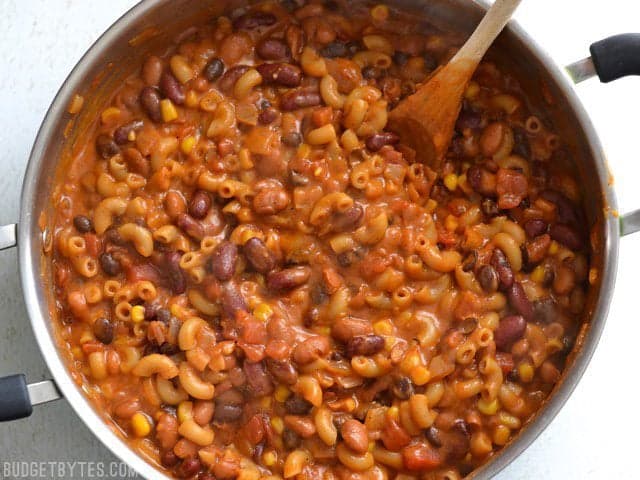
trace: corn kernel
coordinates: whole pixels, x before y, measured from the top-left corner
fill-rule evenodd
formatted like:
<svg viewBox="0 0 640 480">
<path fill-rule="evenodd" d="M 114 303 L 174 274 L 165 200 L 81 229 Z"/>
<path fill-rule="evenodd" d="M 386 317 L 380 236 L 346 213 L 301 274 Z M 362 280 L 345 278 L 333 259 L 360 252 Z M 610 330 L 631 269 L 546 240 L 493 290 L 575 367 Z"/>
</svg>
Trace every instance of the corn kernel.
<svg viewBox="0 0 640 480">
<path fill-rule="evenodd" d="M 120 116 L 120 109 L 113 107 L 109 107 L 101 113 L 101 122 L 104 124 L 109 124 L 114 122 L 118 120 Z"/>
<path fill-rule="evenodd" d="M 68 113 L 73 114 L 77 114 L 81 109 L 83 105 L 84 101 L 84 99 L 81 95 L 75 94 L 68 108 Z"/>
<path fill-rule="evenodd" d="M 370 441 L 368 444 L 368 452 L 373 452 L 374 449 L 376 444 L 374 441 Z"/>
<path fill-rule="evenodd" d="M 458 178 L 456 174 L 452 173 L 445 175 L 443 181 L 448 190 L 452 191 L 456 190 L 458 183 Z"/>
<path fill-rule="evenodd" d="M 554 240 L 550 243 L 549 250 L 548 249 L 549 254 L 554 255 L 558 253 L 559 247 L 558 243 Z"/>
<path fill-rule="evenodd" d="M 133 142 L 136 140 L 137 136 L 135 130 L 131 130 L 128 134 L 127 136 L 127 140 L 131 142 Z"/>
<path fill-rule="evenodd" d="M 145 312 L 144 306 L 140 305 L 137 305 L 132 308 L 131 313 L 131 318 L 134 323 L 140 323 L 144 320 Z"/>
<path fill-rule="evenodd" d="M 169 122 L 174 120 L 178 118 L 178 114 L 176 109 L 174 105 L 170 99 L 163 99 L 160 103 L 162 117 L 164 122 Z"/>
<path fill-rule="evenodd" d="M 384 350 L 389 351 L 395 346 L 396 342 L 396 338 L 392 336 L 385 336 L 384 338 L 384 343 L 385 341 Z"/>
<path fill-rule="evenodd" d="M 314 176 L 319 177 L 322 175 L 322 171 L 323 171 L 321 167 L 317 167 L 314 171 Z"/>
<path fill-rule="evenodd" d="M 438 203 L 433 199 L 429 199 L 426 204 L 425 207 L 428 213 L 430 213 L 434 212 L 437 207 Z"/>
<path fill-rule="evenodd" d="M 421 360 L 415 352 L 409 352 L 404 358 L 401 362 L 400 367 L 404 373 L 408 374 L 416 367 L 421 365 Z"/>
<path fill-rule="evenodd" d="M 399 418 L 399 409 L 397 406 L 393 406 L 388 408 L 386 413 L 389 418 L 391 419 L 398 420 Z"/>
<path fill-rule="evenodd" d="M 499 420 L 501 424 L 512 430 L 518 430 L 521 426 L 521 421 L 519 418 L 504 411 L 501 411 L 498 415 Z"/>
<path fill-rule="evenodd" d="M 592 267 L 589 271 L 588 280 L 589 278 L 589 284 L 592 285 L 596 284 L 599 274 L 598 275 L 598 270 L 596 267 Z"/>
<path fill-rule="evenodd" d="M 525 362 L 518 366 L 518 375 L 520 380 L 527 383 L 532 381 L 535 373 L 533 366 L 530 364 Z"/>
<path fill-rule="evenodd" d="M 354 399 L 350 398 L 345 401 L 344 402 L 343 407 L 345 411 L 349 413 L 354 411 L 356 408 L 356 404 Z"/>
<path fill-rule="evenodd" d="M 189 108 L 195 108 L 199 106 L 199 104 L 200 98 L 199 100 L 198 95 L 194 90 L 190 90 L 186 93 L 185 98 L 185 106 Z"/>
<path fill-rule="evenodd" d="M 318 332 L 320 335 L 329 336 L 330 336 L 331 332 L 331 328 L 328 326 L 323 326 L 319 328 L 318 327 Z"/>
<path fill-rule="evenodd" d="M 454 232 L 458 227 L 458 221 L 456 217 L 452 215 L 448 215 L 445 220 L 445 227 L 447 231 Z"/>
<path fill-rule="evenodd" d="M 177 412 L 177 416 L 180 423 L 181 423 L 192 418 L 193 403 L 189 401 L 183 401 L 178 405 Z"/>
<path fill-rule="evenodd" d="M 276 389 L 274 396 L 277 401 L 281 403 L 285 402 L 290 395 L 291 395 L 291 391 L 285 386 L 283 385 L 279 385 Z"/>
<path fill-rule="evenodd" d="M 282 418 L 280 417 L 273 417 L 271 420 L 271 425 L 276 433 L 281 434 L 283 434 L 282 433 L 284 429 L 284 423 Z"/>
<path fill-rule="evenodd" d="M 263 322 L 267 322 L 272 315 L 273 315 L 273 311 L 269 304 L 265 303 L 259 303 L 255 309 L 253 310 L 253 314 L 255 318 Z"/>
<path fill-rule="evenodd" d="M 271 398 L 272 397 L 266 396 L 262 398 L 260 402 L 260 406 L 265 409 L 267 409 L 271 408 L 272 401 Z"/>
<path fill-rule="evenodd" d="M 493 442 L 497 445 L 501 446 L 505 445 L 508 441 L 510 436 L 510 429 L 503 425 L 498 425 L 494 431 L 493 438 Z"/>
<path fill-rule="evenodd" d="M 380 23 L 385 22 L 389 17 L 389 8 L 385 5 L 380 4 L 373 7 L 370 12 L 372 18 L 375 22 Z"/>
<path fill-rule="evenodd" d="M 491 401 L 488 401 L 482 398 L 477 402 L 477 407 L 480 412 L 486 415 L 493 415 L 497 412 L 500 407 L 499 401 L 497 398 Z"/>
<path fill-rule="evenodd" d="M 193 150 L 194 147 L 196 143 L 196 141 L 195 137 L 190 135 L 184 138 L 183 139 L 180 146 L 182 152 L 186 155 L 190 154 Z"/>
<path fill-rule="evenodd" d="M 81 348 L 76 346 L 72 348 L 72 354 L 74 358 L 78 360 L 82 360 L 84 358 L 84 354 Z"/>
<path fill-rule="evenodd" d="M 378 335 L 392 335 L 393 333 L 393 328 L 390 322 L 386 320 L 380 320 L 373 325 L 374 332 Z"/>
<path fill-rule="evenodd" d="M 476 82 L 472 81 L 471 80 L 468 85 L 464 94 L 466 99 L 470 100 L 474 98 L 478 95 L 480 91 L 480 87 Z"/>
<path fill-rule="evenodd" d="M 297 158 L 302 159 L 306 158 L 310 155 L 311 151 L 311 147 L 307 144 L 303 143 L 298 148 L 296 154 Z"/>
<path fill-rule="evenodd" d="M 131 424 L 133 431 L 136 436 L 141 438 L 147 436 L 151 431 L 151 425 L 149 421 L 146 416 L 142 413 L 138 412 L 133 415 L 131 419 Z"/>
<path fill-rule="evenodd" d="M 431 375 L 429 371 L 425 366 L 420 365 L 415 367 L 411 371 L 410 376 L 413 382 L 414 383 L 419 386 L 425 385 L 430 379 Z"/>
<path fill-rule="evenodd" d="M 535 282 L 540 284 L 544 281 L 545 273 L 545 268 L 540 265 L 538 265 L 533 271 L 531 274 L 531 280 Z"/>
<path fill-rule="evenodd" d="M 274 452 L 270 450 L 263 454 L 262 458 L 264 465 L 269 467 L 275 465 L 277 458 L 275 452 Z"/>
<path fill-rule="evenodd" d="M 170 308 L 170 311 L 173 316 L 178 318 L 181 316 L 182 310 L 180 306 L 176 304 L 172 304 Z"/>
</svg>

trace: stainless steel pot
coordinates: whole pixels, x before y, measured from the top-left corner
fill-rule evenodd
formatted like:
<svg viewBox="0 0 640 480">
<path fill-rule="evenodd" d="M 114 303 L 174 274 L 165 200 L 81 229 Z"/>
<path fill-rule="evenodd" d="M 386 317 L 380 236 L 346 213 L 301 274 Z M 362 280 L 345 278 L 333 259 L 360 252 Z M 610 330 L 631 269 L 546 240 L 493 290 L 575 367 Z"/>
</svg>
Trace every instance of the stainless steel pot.
<svg viewBox="0 0 640 480">
<path fill-rule="evenodd" d="M 23 186 L 19 224 L 0 227 L 0 250 L 18 245 L 21 282 L 31 323 L 40 348 L 54 379 L 27 386 L 23 375 L 0 378 L 0 419 L 10 419 L 31 414 L 31 406 L 64 396 L 91 431 L 117 456 L 147 478 L 167 478 L 135 453 L 108 426 L 73 381 L 57 349 L 51 315 L 50 266 L 42 252 L 50 238 L 48 227 L 52 188 L 77 139 L 81 139 L 106 94 L 148 54 L 192 25 L 243 2 L 239 1 L 148 0 L 137 5 L 124 15 L 99 38 L 71 72 L 50 107 L 38 133 L 29 161 Z M 598 270 L 598 280 L 589 292 L 584 327 L 577 345 L 569 359 L 563 376 L 539 413 L 501 453 L 471 475 L 474 479 L 489 478 L 505 467 L 531 443 L 553 419 L 578 383 L 596 347 L 604 325 L 614 286 L 620 236 L 640 230 L 640 210 L 618 218 L 615 198 L 601 145 L 592 124 L 574 91 L 570 80 L 518 25 L 511 23 L 490 53 L 498 63 L 513 70 L 535 106 L 546 105 L 540 115 L 552 121 L 563 139 L 572 139 L 571 150 L 578 163 L 580 183 L 585 189 L 585 201 L 594 241 L 593 266 Z M 578 62 L 568 68 L 574 80 L 579 81 L 598 73 L 604 82 L 629 74 L 640 74 L 640 36 L 626 36 L 593 45 L 593 58 Z M 428 2 L 397 0 L 396 4 L 415 9 L 437 26 L 466 35 L 472 31 L 486 8 L 486 3 L 466 0 L 432 0 Z M 75 93 L 81 93 L 86 99 L 83 112 L 73 119 L 65 110 Z M 549 106 L 542 97 L 541 83 L 557 101 Z"/>
</svg>

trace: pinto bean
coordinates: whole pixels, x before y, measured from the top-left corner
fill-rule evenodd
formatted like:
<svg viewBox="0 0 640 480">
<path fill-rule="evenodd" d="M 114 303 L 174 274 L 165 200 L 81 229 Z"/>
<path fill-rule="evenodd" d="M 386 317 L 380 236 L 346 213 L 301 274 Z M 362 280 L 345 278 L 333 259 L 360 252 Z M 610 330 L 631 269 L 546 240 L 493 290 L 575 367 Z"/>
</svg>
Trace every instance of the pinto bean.
<svg viewBox="0 0 640 480">
<path fill-rule="evenodd" d="M 364 215 L 364 210 L 362 206 L 356 203 L 347 209 L 346 211 L 334 214 L 331 220 L 331 230 L 338 233 L 352 231 L 359 226 Z"/>
<path fill-rule="evenodd" d="M 280 39 L 272 38 L 265 38 L 256 45 L 256 52 L 262 59 L 275 61 L 276 60 L 285 60 L 291 58 L 291 51 L 286 42 Z"/>
<path fill-rule="evenodd" d="M 119 274 L 122 270 L 120 262 L 109 252 L 105 252 L 99 255 L 99 262 L 103 271 L 109 276 L 115 276 Z"/>
<path fill-rule="evenodd" d="M 346 345 L 346 356 L 351 357 L 360 355 L 367 356 L 373 355 L 384 349 L 385 342 L 383 337 L 371 334 L 372 335 L 361 335 L 355 336 L 349 339 Z"/>
<path fill-rule="evenodd" d="M 278 381 L 287 385 L 294 385 L 298 379 L 298 374 L 290 361 L 286 360 L 281 361 L 270 359 L 266 359 L 267 367 L 272 376 Z"/>
<path fill-rule="evenodd" d="M 223 61 L 217 57 L 213 57 L 205 66 L 203 72 L 203 76 L 210 82 L 214 82 L 220 78 L 224 72 L 225 66 Z"/>
<path fill-rule="evenodd" d="M 73 222 L 74 226 L 78 232 L 83 233 L 87 233 L 93 231 L 93 224 L 90 218 L 86 216 L 82 215 L 78 215 L 74 217 Z"/>
<path fill-rule="evenodd" d="M 245 361 L 243 367 L 247 382 L 248 387 L 252 395 L 257 396 L 261 396 L 270 395 L 274 390 L 274 386 L 266 370 L 263 362 L 254 362 Z"/>
<path fill-rule="evenodd" d="M 394 145 L 398 143 L 400 139 L 398 135 L 392 132 L 378 132 L 366 138 L 365 144 L 368 149 L 373 152 L 376 152 L 386 145 Z"/>
<path fill-rule="evenodd" d="M 233 282 L 227 282 L 222 290 L 221 301 L 223 311 L 228 318 L 235 319 L 237 311 L 248 311 L 248 307 L 245 299 L 239 287 Z"/>
<path fill-rule="evenodd" d="M 410 378 L 405 376 L 401 376 L 395 380 L 391 388 L 391 391 L 395 397 L 401 400 L 408 400 L 415 392 L 414 386 Z"/>
<path fill-rule="evenodd" d="M 316 433 L 316 428 L 314 423 L 312 419 L 308 417 L 304 416 L 294 415 L 286 415 L 284 418 L 284 424 L 298 435 L 303 438 L 308 438 Z"/>
<path fill-rule="evenodd" d="M 532 320 L 534 315 L 533 306 L 529 299 L 528 299 L 520 282 L 514 282 L 508 292 L 508 296 L 509 302 L 514 309 L 527 320 Z"/>
<path fill-rule="evenodd" d="M 189 214 L 194 218 L 199 220 L 205 218 L 211 206 L 211 198 L 207 192 L 201 190 L 197 190 L 192 197 L 189 206 Z"/>
<path fill-rule="evenodd" d="M 231 279 L 235 272 L 238 250 L 236 245 L 229 241 L 223 241 L 215 248 L 210 261 L 210 268 L 214 276 L 221 281 L 226 281 Z"/>
<path fill-rule="evenodd" d="M 142 70 L 142 77 L 144 81 L 147 86 L 157 86 L 160 80 L 163 68 L 162 62 L 160 58 L 154 55 L 149 56 L 143 65 Z"/>
<path fill-rule="evenodd" d="M 302 71 L 297 66 L 286 63 L 263 63 L 256 68 L 262 77 L 265 85 L 273 84 L 288 87 L 296 87 L 300 85 L 302 78 Z"/>
<path fill-rule="evenodd" d="M 509 349 L 512 344 L 523 337 L 525 332 L 527 323 L 523 316 L 519 315 L 510 315 L 501 319 L 499 324 L 494 333 L 494 338 L 496 346 L 499 350 L 506 351 Z"/>
<path fill-rule="evenodd" d="M 550 237 L 574 251 L 581 250 L 583 247 L 583 241 L 578 233 L 575 229 L 568 225 L 556 223 L 550 227 Z"/>
<path fill-rule="evenodd" d="M 478 193 L 484 196 L 491 197 L 496 197 L 496 175 L 479 166 L 473 164 L 467 171 L 467 179 L 472 188 Z"/>
<path fill-rule="evenodd" d="M 479 142 L 482 153 L 485 157 L 492 157 L 498 150 L 502 143 L 506 133 L 506 127 L 504 123 L 500 122 L 493 122 L 485 127 L 481 135 Z"/>
<path fill-rule="evenodd" d="M 290 111 L 320 105 L 322 101 L 320 94 L 316 89 L 306 88 L 299 88 L 297 89 L 288 91 L 281 96 L 280 106 L 283 111 Z"/>
<path fill-rule="evenodd" d="M 328 338 L 321 336 L 313 336 L 308 338 L 304 341 L 296 345 L 293 354 L 293 358 L 295 362 L 301 365 L 307 364 L 325 356 L 329 353 L 331 347 Z"/>
<path fill-rule="evenodd" d="M 267 12 L 258 11 L 254 12 L 251 12 L 240 16 L 233 21 L 233 27 L 237 30 L 245 30 L 254 29 L 263 26 L 270 26 L 276 23 L 277 19 L 274 14 Z"/>
<path fill-rule="evenodd" d="M 114 335 L 114 327 L 112 322 L 108 319 L 104 317 L 100 317 L 93 323 L 93 330 L 95 338 L 104 344 L 109 344 L 113 341 Z"/>
<path fill-rule="evenodd" d="M 173 75 L 172 73 L 165 71 L 162 75 L 160 81 L 160 90 L 163 95 L 177 105 L 183 105 L 185 100 L 185 94 L 183 86 L 180 83 Z"/>
<path fill-rule="evenodd" d="M 128 123 L 117 128 L 114 132 L 113 138 L 116 143 L 121 145 L 129 142 L 129 135 L 133 132 L 142 128 L 144 124 L 141 120 L 135 120 Z"/>
<path fill-rule="evenodd" d="M 171 190 L 166 193 L 164 200 L 164 204 L 165 210 L 170 219 L 174 220 L 181 214 L 186 213 L 187 207 L 184 198 L 181 193 L 173 190 Z"/>
<path fill-rule="evenodd" d="M 108 159 L 120 152 L 120 149 L 116 142 L 109 136 L 105 134 L 100 134 L 96 139 L 95 144 L 96 150 L 100 156 L 104 159 Z"/>
<path fill-rule="evenodd" d="M 161 98 L 158 89 L 154 87 L 144 87 L 140 94 L 139 100 L 142 107 L 152 121 L 159 123 L 162 121 L 162 116 L 160 106 L 160 102 Z"/>
<path fill-rule="evenodd" d="M 340 432 L 344 442 L 349 448 L 358 453 L 363 453 L 367 452 L 369 443 L 367 427 L 360 422 L 354 419 L 348 419 L 341 426 Z"/>
<path fill-rule="evenodd" d="M 169 287 L 174 294 L 183 294 L 186 290 L 186 279 L 179 263 L 182 255 L 176 251 L 170 251 L 165 253 L 164 258 L 164 269 L 165 275 L 168 281 Z"/>
<path fill-rule="evenodd" d="M 264 188 L 257 193 L 253 201 L 253 206 L 256 213 L 263 215 L 273 215 L 285 209 L 290 204 L 290 199 L 289 195 L 285 189 L 280 187 L 274 187 L 270 188 Z"/>
<path fill-rule="evenodd" d="M 311 269 L 307 266 L 297 266 L 274 272 L 269 273 L 267 276 L 267 285 L 270 290 L 290 290 L 298 287 L 306 283 L 310 277 L 311 273 Z"/>
<path fill-rule="evenodd" d="M 484 265 L 478 270 L 477 277 L 479 282 L 484 291 L 488 293 L 493 293 L 498 289 L 499 283 L 498 275 L 495 268 L 490 265 Z"/>
<path fill-rule="evenodd" d="M 183 213 L 176 216 L 176 225 L 186 233 L 193 238 L 197 240 L 201 240 L 204 238 L 205 234 L 203 225 L 188 214 Z"/>
<path fill-rule="evenodd" d="M 246 242 L 243 247 L 243 252 L 249 263 L 255 270 L 261 273 L 266 273 L 274 269 L 276 264 L 274 256 L 261 239 L 254 237 Z"/>
<path fill-rule="evenodd" d="M 492 255 L 491 264 L 496 271 L 499 281 L 499 289 L 504 291 L 512 287 L 514 279 L 514 275 L 510 265 L 504 253 L 499 248 L 495 248 Z"/>
<path fill-rule="evenodd" d="M 357 336 L 373 334 L 373 329 L 371 323 L 367 320 L 349 316 L 343 316 L 334 321 L 332 328 L 332 336 L 337 340 L 346 343 L 352 338 Z"/>
</svg>

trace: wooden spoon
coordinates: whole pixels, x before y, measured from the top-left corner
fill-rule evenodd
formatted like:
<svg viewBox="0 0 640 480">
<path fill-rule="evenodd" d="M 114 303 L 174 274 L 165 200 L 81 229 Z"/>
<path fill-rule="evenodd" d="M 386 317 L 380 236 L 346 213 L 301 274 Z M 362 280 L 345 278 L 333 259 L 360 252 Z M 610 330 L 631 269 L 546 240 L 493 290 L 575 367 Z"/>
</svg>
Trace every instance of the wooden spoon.
<svg viewBox="0 0 640 480">
<path fill-rule="evenodd" d="M 451 60 L 445 65 L 437 70 L 416 92 L 399 103 L 389 114 L 389 128 L 397 133 L 403 143 L 415 149 L 417 159 L 429 165 L 437 172 L 452 139 L 455 123 L 461 108 L 462 98 L 469 81 L 487 50 L 504 27 L 519 4 L 522 0 L 496 0 L 471 36 Z"/>
</svg>

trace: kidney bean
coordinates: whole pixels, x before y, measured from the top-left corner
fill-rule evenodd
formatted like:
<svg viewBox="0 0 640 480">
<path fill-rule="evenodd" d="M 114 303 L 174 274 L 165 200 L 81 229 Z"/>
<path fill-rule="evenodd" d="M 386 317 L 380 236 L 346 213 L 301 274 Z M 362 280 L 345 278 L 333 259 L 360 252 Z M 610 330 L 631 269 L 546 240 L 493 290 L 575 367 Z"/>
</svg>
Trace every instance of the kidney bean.
<svg viewBox="0 0 640 480">
<path fill-rule="evenodd" d="M 267 125 L 272 123 L 278 118 L 278 114 L 277 110 L 271 107 L 269 107 L 260 112 L 258 116 L 258 122 L 264 125 Z"/>
<path fill-rule="evenodd" d="M 523 227 L 526 233 L 529 238 L 533 238 L 546 233 L 548 228 L 548 224 L 544 220 L 538 219 L 531 219 L 524 223 Z"/>
<path fill-rule="evenodd" d="M 216 406 L 214 412 L 214 421 L 221 423 L 226 423 L 233 422 L 239 419 L 242 415 L 242 408 L 240 405 L 232 404 L 227 404 L 219 402 L 216 402 Z"/>
<path fill-rule="evenodd" d="M 257 193 L 253 201 L 253 206 L 256 213 L 263 215 L 273 215 L 285 209 L 289 205 L 290 201 L 288 193 L 283 188 L 275 187 L 273 188 L 265 188 Z"/>
<path fill-rule="evenodd" d="M 557 221 L 561 224 L 577 225 L 580 223 L 579 219 L 579 215 L 572 201 L 562 193 L 554 190 L 544 190 L 540 193 L 540 197 L 555 204 L 557 209 Z"/>
<path fill-rule="evenodd" d="M 143 122 L 140 120 L 135 120 L 128 123 L 117 128 L 114 132 L 114 141 L 118 144 L 124 144 L 129 142 L 129 136 L 131 132 L 138 130 L 143 127 Z"/>
<path fill-rule="evenodd" d="M 195 458 L 185 458 L 176 473 L 181 478 L 189 478 L 194 476 L 201 468 L 201 463 L 199 459 Z"/>
<path fill-rule="evenodd" d="M 499 282 L 499 289 L 504 291 L 508 289 L 513 285 L 514 279 L 514 275 L 510 265 L 504 253 L 499 248 L 495 248 L 492 255 L 491 264 L 497 273 Z"/>
<path fill-rule="evenodd" d="M 206 64 L 203 70 L 203 76 L 210 82 L 214 82 L 220 78 L 224 72 L 225 66 L 223 61 L 219 57 L 214 57 Z"/>
<path fill-rule="evenodd" d="M 183 272 L 179 264 L 182 255 L 176 251 L 170 251 L 165 253 L 164 258 L 164 272 L 168 281 L 169 287 L 174 294 L 183 294 L 186 290 L 186 280 Z M 163 309 L 158 311 L 158 320 L 162 321 L 161 316 Z"/>
<path fill-rule="evenodd" d="M 298 374 L 290 361 L 286 360 L 278 361 L 280 360 L 266 359 L 267 367 L 272 376 L 279 382 L 288 385 L 294 385 L 298 379 Z"/>
<path fill-rule="evenodd" d="M 369 443 L 367 427 L 360 422 L 354 419 L 348 419 L 341 426 L 340 432 L 344 442 L 349 448 L 358 453 L 363 453 L 367 452 Z"/>
<path fill-rule="evenodd" d="M 386 448 L 393 451 L 398 451 L 407 445 L 411 442 L 411 438 L 402 426 L 394 419 L 387 418 L 384 425 L 381 435 L 381 439 Z"/>
<path fill-rule="evenodd" d="M 183 86 L 180 83 L 170 72 L 166 71 L 162 74 L 160 81 L 160 90 L 163 95 L 177 105 L 181 105 L 184 104 L 185 98 L 185 94 Z"/>
<path fill-rule="evenodd" d="M 556 223 L 557 224 L 552 225 L 549 232 L 551 237 L 558 242 L 575 251 L 583 249 L 583 242 L 579 234 L 575 229 L 568 225 Z"/>
<path fill-rule="evenodd" d="M 456 130 L 462 132 L 467 129 L 474 130 L 480 128 L 482 118 L 480 114 L 472 110 L 468 109 L 463 109 L 460 114 L 456 122 Z"/>
<path fill-rule="evenodd" d="M 296 66 L 286 63 L 264 63 L 256 67 L 257 70 L 263 78 L 263 83 L 267 85 L 272 84 L 288 87 L 296 87 L 300 85 L 302 78 L 302 71 Z"/>
<path fill-rule="evenodd" d="M 485 127 L 481 135 L 479 142 L 482 153 L 485 157 L 492 157 L 497 151 L 502 143 L 505 136 L 506 125 L 501 122 L 494 122 Z"/>
<path fill-rule="evenodd" d="M 320 52 L 322 56 L 327 58 L 346 57 L 349 53 L 346 43 L 341 41 L 333 41 L 324 47 Z"/>
<path fill-rule="evenodd" d="M 103 271 L 109 276 L 114 276 L 118 275 L 121 271 L 121 266 L 119 262 L 111 253 L 106 252 L 99 255 L 99 262 Z"/>
<path fill-rule="evenodd" d="M 551 243 L 551 238 L 549 234 L 541 235 L 530 241 L 526 242 L 525 249 L 527 259 L 527 263 L 532 264 L 536 264 L 542 261 L 545 257 L 548 251 L 549 247 Z"/>
<path fill-rule="evenodd" d="M 519 315 L 510 315 L 501 319 L 499 324 L 494 333 L 494 340 L 497 348 L 503 351 L 507 351 L 513 343 L 522 338 L 525 332 L 527 323 L 523 316 Z"/>
<path fill-rule="evenodd" d="M 197 240 L 201 240 L 205 235 L 205 233 L 203 225 L 188 214 L 183 213 L 176 216 L 176 225 L 186 233 L 193 238 Z"/>
<path fill-rule="evenodd" d="M 368 320 L 350 316 L 343 316 L 334 321 L 331 334 L 335 339 L 344 343 L 348 342 L 352 337 L 363 335 L 369 335 L 373 333 L 373 329 L 370 322 Z"/>
<path fill-rule="evenodd" d="M 283 93 L 281 97 L 280 104 L 281 110 L 286 111 L 291 111 L 303 108 L 320 105 L 322 102 L 321 96 L 317 90 L 308 88 L 300 88 Z"/>
<path fill-rule="evenodd" d="M 311 410 L 313 406 L 312 404 L 303 398 L 295 394 L 293 394 L 286 399 L 284 404 L 286 412 L 293 415 L 307 415 Z"/>
<path fill-rule="evenodd" d="M 137 173 L 145 177 L 149 177 L 150 168 L 150 164 L 148 159 L 142 155 L 142 154 L 137 148 L 131 147 L 127 147 L 122 150 L 122 155 L 128 167 L 132 172 Z"/>
<path fill-rule="evenodd" d="M 300 436 L 292 430 L 288 428 L 285 428 L 282 433 L 283 443 L 287 450 L 293 450 L 297 448 L 301 444 L 302 440 Z"/>
<path fill-rule="evenodd" d="M 166 192 L 164 200 L 164 204 L 165 210 L 170 219 L 175 220 L 177 216 L 181 214 L 186 213 L 187 207 L 184 198 L 181 193 L 173 190 Z"/>
<path fill-rule="evenodd" d="M 100 134 L 96 139 L 95 144 L 96 150 L 100 156 L 104 159 L 108 159 L 120 152 L 119 146 L 114 142 L 112 138 L 105 134 Z"/>
<path fill-rule="evenodd" d="M 233 282 L 227 282 L 222 290 L 221 301 L 223 311 L 228 318 L 235 320 L 237 311 L 248 311 L 246 301 L 239 287 Z"/>
<path fill-rule="evenodd" d="M 93 323 L 93 331 L 96 338 L 97 339 L 104 344 L 109 344 L 113 341 L 114 335 L 114 328 L 112 322 L 108 319 L 104 317 L 100 317 Z"/>
<path fill-rule="evenodd" d="M 491 218 L 497 216 L 501 213 L 500 212 L 497 205 L 495 201 L 489 198 L 484 198 L 481 203 L 481 208 L 484 214 Z"/>
<path fill-rule="evenodd" d="M 407 376 L 403 376 L 396 378 L 391 387 L 391 391 L 395 397 L 401 400 L 408 400 L 415 392 L 414 386 L 412 382 Z"/>
<path fill-rule="evenodd" d="M 284 418 L 284 422 L 286 426 L 292 430 L 302 438 L 308 438 L 316 433 L 316 427 L 312 419 L 308 417 L 304 416 L 292 415 L 286 415 Z"/>
<path fill-rule="evenodd" d="M 396 145 L 399 141 L 399 136 L 392 132 L 380 132 L 368 137 L 365 142 L 366 147 L 372 152 L 376 152 L 386 145 Z"/>
<path fill-rule="evenodd" d="M 307 266 L 297 266 L 274 272 L 269 273 L 267 276 L 267 285 L 270 290 L 290 290 L 299 287 L 307 282 L 311 274 L 311 269 Z"/>
<path fill-rule="evenodd" d="M 346 356 L 351 357 L 360 355 L 367 356 L 373 355 L 384 349 L 385 342 L 383 337 L 371 334 L 369 335 L 361 335 L 355 336 L 349 339 L 346 344 Z"/>
<path fill-rule="evenodd" d="M 205 218 L 211 206 L 211 198 L 207 192 L 202 190 L 197 190 L 192 197 L 188 207 L 190 215 L 194 218 L 199 220 Z"/>
<path fill-rule="evenodd" d="M 442 446 L 442 440 L 441 436 L 440 431 L 436 426 L 432 426 L 425 430 L 425 437 L 434 447 L 438 448 Z"/>
<path fill-rule="evenodd" d="M 144 81 L 147 86 L 157 86 L 159 82 L 162 73 L 163 67 L 161 59 L 158 57 L 153 55 L 149 56 L 143 65 L 142 70 L 142 77 Z"/>
<path fill-rule="evenodd" d="M 472 188 L 478 193 L 484 196 L 492 197 L 496 197 L 496 175 L 477 165 L 472 165 L 467 171 L 467 179 Z"/>
<path fill-rule="evenodd" d="M 330 344 L 329 339 L 323 336 L 313 336 L 308 338 L 304 341 L 296 345 L 293 354 L 293 358 L 295 362 L 301 365 L 307 364 L 325 356 L 329 353 L 331 347 Z"/>
<path fill-rule="evenodd" d="M 180 460 L 178 456 L 174 453 L 172 449 L 169 449 L 162 452 L 160 456 L 160 461 L 163 466 L 169 468 L 174 467 Z"/>
<path fill-rule="evenodd" d="M 498 279 L 498 275 L 495 269 L 490 265 L 484 265 L 478 270 L 477 277 L 479 282 L 484 291 L 488 293 L 494 293 L 498 288 L 499 281 Z"/>
<path fill-rule="evenodd" d="M 261 273 L 266 273 L 274 269 L 276 264 L 274 256 L 261 239 L 254 237 L 247 241 L 243 247 L 243 252 L 249 263 L 255 270 Z"/>
<path fill-rule="evenodd" d="M 406 469 L 410 471 L 422 471 L 434 469 L 442 464 L 443 460 L 439 452 L 426 444 L 417 443 L 405 447 L 402 451 L 403 462 Z"/>
<path fill-rule="evenodd" d="M 528 299 L 522 286 L 519 282 L 514 282 L 508 292 L 508 296 L 509 302 L 513 308 L 527 320 L 533 320 L 533 307 L 529 299 Z"/>
<path fill-rule="evenodd" d="M 159 91 L 154 87 L 146 87 L 141 90 L 139 101 L 144 110 L 152 121 L 159 123 L 162 121 L 162 117 L 160 105 L 160 101 L 161 99 Z"/>
<path fill-rule="evenodd" d="M 210 261 L 210 268 L 214 276 L 221 281 L 226 281 L 231 279 L 235 272 L 238 250 L 236 245 L 229 241 L 223 241 L 215 248 Z"/>
<path fill-rule="evenodd" d="M 252 12 L 240 16 L 233 21 L 233 26 L 235 30 L 248 29 L 254 29 L 263 26 L 269 26 L 275 24 L 277 20 L 274 14 L 260 11 Z"/>
<path fill-rule="evenodd" d="M 78 232 L 83 233 L 87 233 L 93 231 L 93 224 L 90 218 L 86 216 L 82 215 L 78 215 L 73 218 L 73 223 Z"/>
<path fill-rule="evenodd" d="M 334 214 L 331 220 L 332 231 L 337 233 L 352 231 L 359 226 L 364 215 L 364 211 L 361 205 L 357 203 L 347 209 L 346 211 Z"/>
<path fill-rule="evenodd" d="M 276 60 L 285 60 L 291 58 L 291 51 L 288 45 L 283 40 L 274 38 L 265 38 L 256 45 L 256 52 L 262 59 L 275 61 Z"/>
<path fill-rule="evenodd" d="M 246 65 L 237 65 L 227 70 L 222 76 L 219 81 L 218 85 L 221 90 L 225 92 L 230 92 L 239 78 L 251 68 Z"/>
<path fill-rule="evenodd" d="M 252 395 L 257 396 L 263 396 L 273 394 L 274 386 L 266 370 L 263 362 L 259 362 L 253 363 L 245 360 L 243 367 L 243 370 L 247 380 L 247 385 Z"/>
</svg>

